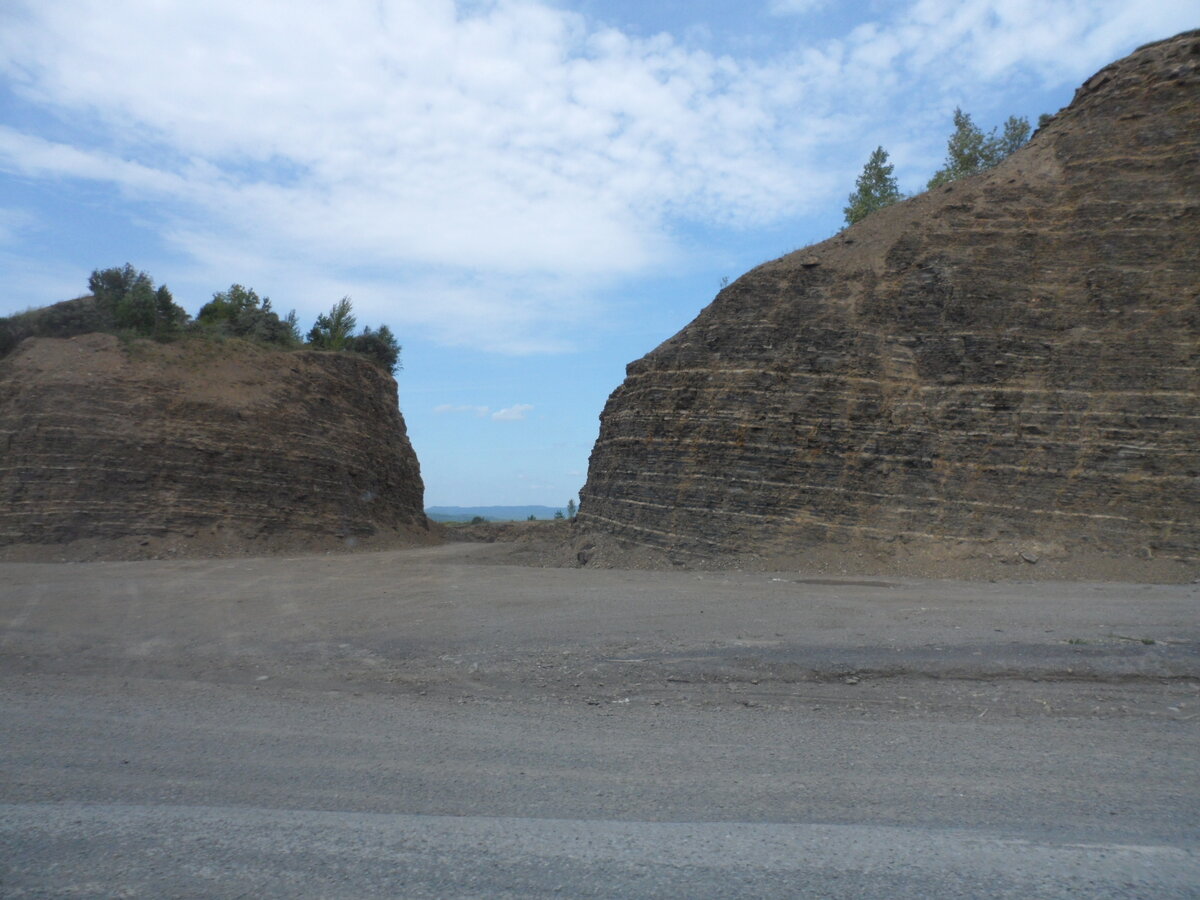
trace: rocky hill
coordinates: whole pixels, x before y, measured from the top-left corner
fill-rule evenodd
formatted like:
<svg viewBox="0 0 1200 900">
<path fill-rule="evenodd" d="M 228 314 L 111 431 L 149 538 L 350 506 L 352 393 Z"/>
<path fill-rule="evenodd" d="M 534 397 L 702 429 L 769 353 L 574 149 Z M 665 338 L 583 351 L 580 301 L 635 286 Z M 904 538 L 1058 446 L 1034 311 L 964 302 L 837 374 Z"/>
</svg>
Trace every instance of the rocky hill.
<svg viewBox="0 0 1200 900">
<path fill-rule="evenodd" d="M 189 339 L 166 344 L 145 341 L 123 342 L 111 335 L 95 333 L 66 338 L 28 337 L 0 362 L 0 557 L 30 559 L 239 554 L 381 545 L 427 536 L 420 468 L 397 405 L 396 381 L 367 361 L 347 354 L 282 351 L 244 342 Z"/>
<path fill-rule="evenodd" d="M 1030 143 L 995 168 L 877 212 L 829 240 L 762 265 L 729 286 L 685 329 L 627 369 L 627 378 L 606 404 L 580 503 L 581 561 L 603 537 L 692 557 L 734 553 L 781 557 L 815 547 L 864 547 L 887 555 L 921 547 L 943 553 L 1036 561 L 1078 554 L 1200 559 L 1200 31 L 1147 46 L 1098 72 Z"/>
</svg>

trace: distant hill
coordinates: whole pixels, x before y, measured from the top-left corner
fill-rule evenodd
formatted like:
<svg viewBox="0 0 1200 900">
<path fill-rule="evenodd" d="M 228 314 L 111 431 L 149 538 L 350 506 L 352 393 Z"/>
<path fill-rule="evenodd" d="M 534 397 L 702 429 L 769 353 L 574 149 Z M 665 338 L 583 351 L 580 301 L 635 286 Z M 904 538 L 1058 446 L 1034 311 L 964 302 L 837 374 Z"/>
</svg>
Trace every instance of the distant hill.
<svg viewBox="0 0 1200 900">
<path fill-rule="evenodd" d="M 429 519 L 440 522 L 468 522 L 477 516 L 492 521 L 525 521 L 532 515 L 537 519 L 553 519 L 556 512 L 565 513 L 565 509 L 545 506 L 489 506 L 473 507 L 440 506 L 426 508 L 425 513 Z"/>
</svg>

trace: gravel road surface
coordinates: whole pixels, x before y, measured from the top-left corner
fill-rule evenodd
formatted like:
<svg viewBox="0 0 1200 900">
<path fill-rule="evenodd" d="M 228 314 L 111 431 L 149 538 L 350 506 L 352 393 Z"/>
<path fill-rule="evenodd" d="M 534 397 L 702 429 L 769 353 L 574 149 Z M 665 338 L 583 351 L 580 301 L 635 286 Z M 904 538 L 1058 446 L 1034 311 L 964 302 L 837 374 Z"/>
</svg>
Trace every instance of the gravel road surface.
<svg viewBox="0 0 1200 900">
<path fill-rule="evenodd" d="M 1200 897 L 1200 586 L 1097 583 L 982 583 L 872 578 L 810 578 L 794 573 L 588 571 L 499 565 L 495 546 L 460 544 L 406 551 L 306 558 L 0 565 L 0 894 L 7 897 L 1078 897 Z"/>
</svg>

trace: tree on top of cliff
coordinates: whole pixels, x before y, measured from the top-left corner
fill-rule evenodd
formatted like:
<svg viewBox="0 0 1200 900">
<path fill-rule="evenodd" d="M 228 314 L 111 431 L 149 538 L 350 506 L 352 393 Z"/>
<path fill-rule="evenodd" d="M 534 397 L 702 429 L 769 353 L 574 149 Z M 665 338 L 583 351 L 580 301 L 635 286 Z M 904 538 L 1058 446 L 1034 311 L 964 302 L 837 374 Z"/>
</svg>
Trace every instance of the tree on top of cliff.
<svg viewBox="0 0 1200 900">
<path fill-rule="evenodd" d="M 357 320 L 352 311 L 352 304 L 349 296 L 345 296 L 332 307 L 329 313 L 319 315 L 308 335 L 308 343 L 314 348 L 324 350 L 339 350 L 346 349 L 346 343 L 355 328 Z"/>
<path fill-rule="evenodd" d="M 360 335 L 350 337 L 345 348 L 368 357 L 394 375 L 402 366 L 399 361 L 401 348 L 387 325 L 381 325 L 375 332 L 367 325 Z"/>
<path fill-rule="evenodd" d="M 135 270 L 128 262 L 124 267 L 92 271 L 88 284 L 100 312 L 112 321 L 117 328 L 148 336 L 164 337 L 176 334 L 188 320 L 188 314 L 174 302 L 171 293 L 165 285 L 155 289 L 153 281 L 147 273 Z"/>
<path fill-rule="evenodd" d="M 294 310 L 283 320 L 272 310 L 270 298 L 260 298 L 253 289 L 248 289 L 239 284 L 234 284 L 226 291 L 215 293 L 212 300 L 200 309 L 197 315 L 197 323 L 218 333 L 247 338 L 288 347 L 298 346 L 301 342 Z"/>
<path fill-rule="evenodd" d="M 13 350 L 27 337 L 65 338 L 93 332 L 128 332 L 160 339 L 173 338 L 181 333 L 189 318 L 188 314 L 174 302 L 170 292 L 165 285 L 156 289 L 150 276 L 128 264 L 124 266 L 92 271 L 88 284 L 92 294 L 0 319 L 0 358 Z"/>
<path fill-rule="evenodd" d="M 844 210 L 846 225 L 852 225 L 862 220 L 872 212 L 897 202 L 901 197 L 896 180 L 893 176 L 894 166 L 888 162 L 888 154 L 881 145 L 871 155 L 856 183 L 856 189 L 849 197 L 849 204 Z"/>
<path fill-rule="evenodd" d="M 394 375 L 401 366 L 399 360 L 401 348 L 388 326 L 382 325 L 374 331 L 368 326 L 357 336 L 352 333 L 357 323 L 350 297 L 346 296 L 336 303 L 327 314 L 320 314 L 308 335 L 308 345 L 319 350 L 344 350 L 364 355 Z"/>
<path fill-rule="evenodd" d="M 996 129 L 986 135 L 972 120 L 971 115 L 956 107 L 953 116 L 955 128 L 947 143 L 947 153 L 944 166 L 935 173 L 928 183 L 927 188 L 931 189 L 969 175 L 976 174 L 994 166 L 1028 141 L 1030 133 L 1029 121 L 1023 117 L 1009 116 L 998 135 Z"/>
<path fill-rule="evenodd" d="M 1031 127 L 1029 121 L 1024 117 L 1010 116 L 1004 123 L 1002 133 L 997 137 L 992 138 L 998 154 L 998 162 L 1010 155 L 1022 146 L 1027 143 L 1031 135 Z M 1040 124 L 1044 116 L 1039 118 Z"/>
</svg>

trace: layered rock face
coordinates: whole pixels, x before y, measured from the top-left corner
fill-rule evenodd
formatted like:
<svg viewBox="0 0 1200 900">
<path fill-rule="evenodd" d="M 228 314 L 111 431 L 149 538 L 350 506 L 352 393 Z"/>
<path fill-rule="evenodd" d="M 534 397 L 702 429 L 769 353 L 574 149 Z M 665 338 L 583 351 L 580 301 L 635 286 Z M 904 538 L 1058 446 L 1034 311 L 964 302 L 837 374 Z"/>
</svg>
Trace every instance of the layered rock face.
<svg viewBox="0 0 1200 900">
<path fill-rule="evenodd" d="M 218 554 L 329 547 L 424 534 L 423 483 L 398 405 L 395 381 L 366 361 L 343 354 L 278 351 L 244 343 L 189 340 L 163 345 L 143 341 L 124 346 L 111 335 L 90 334 L 69 338 L 29 338 L 0 362 L 0 549 L 83 546 L 89 555 Z"/>
<path fill-rule="evenodd" d="M 1200 559 L 1200 31 L 1145 47 L 1101 71 L 1078 90 L 1074 101 L 1024 147 L 995 168 L 876 213 L 828 241 L 760 266 L 725 289 L 688 327 L 630 367 L 602 414 L 579 514 L 580 528 L 645 546 L 704 554 L 742 552 L 770 555 L 820 543 L 908 541 L 978 545 L 1016 540 L 1109 553 Z"/>
</svg>

